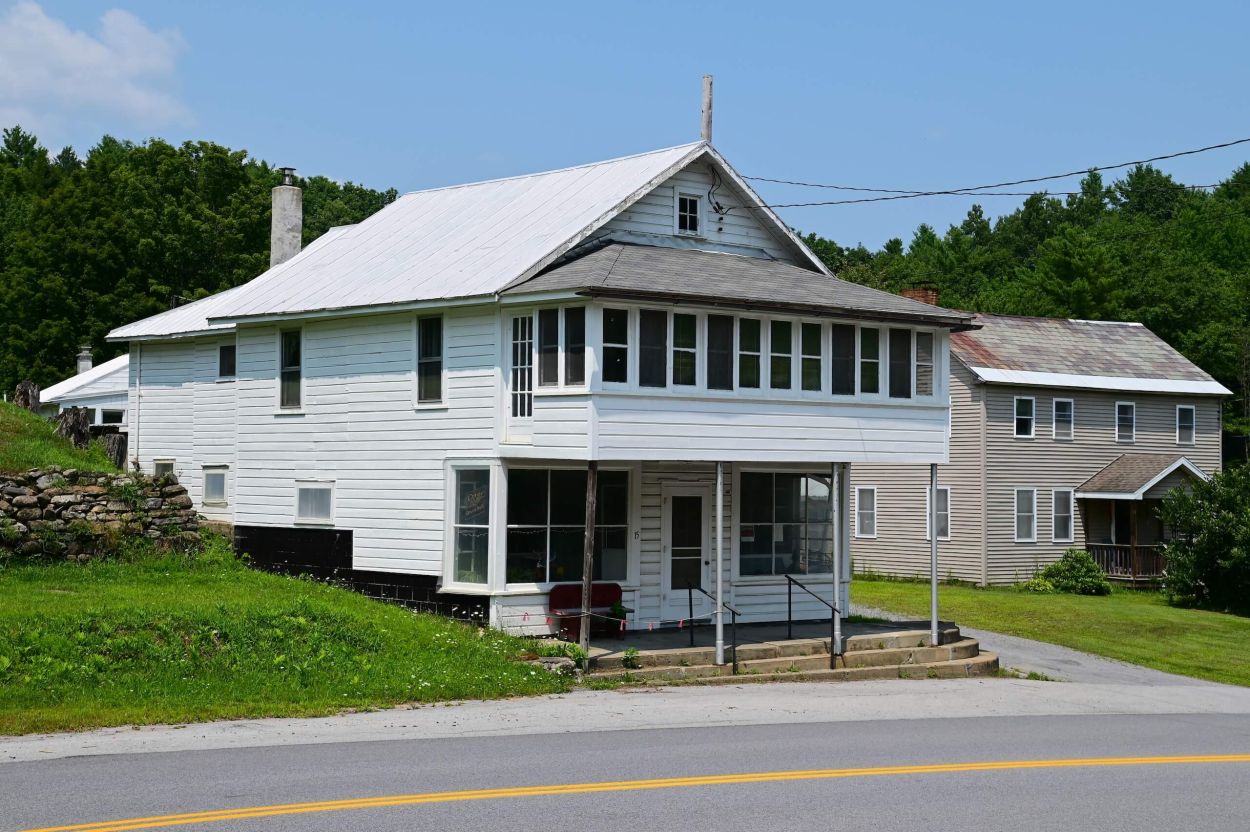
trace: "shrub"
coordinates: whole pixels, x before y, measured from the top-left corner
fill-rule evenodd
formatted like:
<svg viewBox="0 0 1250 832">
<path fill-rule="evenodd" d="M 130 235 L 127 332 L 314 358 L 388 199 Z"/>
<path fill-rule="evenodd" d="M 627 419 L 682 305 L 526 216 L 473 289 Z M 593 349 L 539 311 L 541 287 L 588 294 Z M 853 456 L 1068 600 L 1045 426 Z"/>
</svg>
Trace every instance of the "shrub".
<svg viewBox="0 0 1250 832">
<path fill-rule="evenodd" d="M 1041 594 L 1050 594 L 1056 592 L 1055 586 L 1048 579 L 1038 576 L 1029 580 L 1015 584 L 1015 588 L 1019 591 Z"/>
<path fill-rule="evenodd" d="M 1086 550 L 1068 549 L 1060 559 L 1044 568 L 1037 577 L 1051 584 L 1054 590 L 1073 594 L 1101 596 L 1111 594 L 1111 584 L 1091 555 Z"/>
<path fill-rule="evenodd" d="M 1242 613 L 1250 612 L 1250 465 L 1218 472 L 1208 480 L 1194 483 L 1191 489 L 1175 489 L 1162 502 L 1161 515 L 1174 538 L 1163 547 L 1167 568 L 1163 587 L 1172 603 L 1199 606 Z"/>
</svg>

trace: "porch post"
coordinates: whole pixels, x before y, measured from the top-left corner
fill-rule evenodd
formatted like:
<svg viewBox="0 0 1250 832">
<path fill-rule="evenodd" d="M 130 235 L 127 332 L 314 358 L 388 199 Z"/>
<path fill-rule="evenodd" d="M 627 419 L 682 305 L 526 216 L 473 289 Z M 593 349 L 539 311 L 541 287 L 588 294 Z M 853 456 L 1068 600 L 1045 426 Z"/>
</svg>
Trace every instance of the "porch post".
<svg viewBox="0 0 1250 832">
<path fill-rule="evenodd" d="M 936 647 L 939 643 L 938 600 L 938 528 L 937 524 L 938 512 L 937 504 L 938 484 L 938 467 L 936 463 L 930 464 L 929 515 L 931 583 L 930 591 L 931 645 Z"/>
<path fill-rule="evenodd" d="M 715 592 L 716 598 L 715 621 L 715 665 L 725 665 L 724 650 L 723 589 L 723 497 L 724 487 L 723 462 L 716 462 L 715 528 Z"/>
<path fill-rule="evenodd" d="M 1129 555 L 1131 574 L 1132 580 L 1135 588 L 1138 575 L 1137 538 L 1137 502 L 1134 501 L 1130 503 L 1130 548 Z"/>
<path fill-rule="evenodd" d="M 597 481 L 597 459 L 588 461 L 587 473 L 582 590 L 580 633 L 579 643 L 584 654 L 588 654 L 590 637 L 591 617 L 590 613 L 592 594 L 594 534 L 596 511 Z"/>
<path fill-rule="evenodd" d="M 831 668 L 836 669 L 837 658 L 841 651 L 841 612 L 840 608 L 841 544 L 841 526 L 845 520 L 842 509 L 842 464 L 832 462 L 831 467 L 829 499 L 830 497 L 830 519 L 829 538 L 831 550 L 832 592 L 832 627 L 830 651 L 831 655 Z"/>
</svg>

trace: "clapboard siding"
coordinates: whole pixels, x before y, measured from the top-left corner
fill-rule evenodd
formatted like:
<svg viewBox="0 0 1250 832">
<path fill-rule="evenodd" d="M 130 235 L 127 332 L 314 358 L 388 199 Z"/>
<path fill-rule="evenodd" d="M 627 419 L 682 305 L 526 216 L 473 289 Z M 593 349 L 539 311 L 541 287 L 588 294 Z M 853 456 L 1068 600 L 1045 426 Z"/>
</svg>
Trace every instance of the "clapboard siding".
<svg viewBox="0 0 1250 832">
<path fill-rule="evenodd" d="M 984 461 L 980 428 L 984 419 L 983 386 L 976 385 L 970 372 L 960 363 L 952 361 L 950 462 L 938 465 L 939 486 L 950 488 L 950 540 L 939 540 L 939 577 L 984 582 L 983 561 L 985 523 L 983 493 Z M 851 553 L 854 569 L 905 577 L 929 576 L 931 559 L 926 513 L 930 473 L 927 465 L 852 464 L 851 486 L 869 486 L 877 488 L 877 538 L 852 538 Z"/>
<path fill-rule="evenodd" d="M 613 232 L 628 232 L 659 236 L 675 237 L 676 195 L 678 191 L 701 196 L 704 209 L 704 230 L 698 239 L 713 243 L 761 250 L 773 259 L 794 263 L 793 258 L 781 242 L 777 233 L 770 230 L 755 216 L 756 212 L 742 208 L 743 201 L 730 184 L 724 182 L 715 192 L 715 198 L 723 207 L 735 209 L 723 215 L 716 215 L 708 205 L 707 195 L 714 179 L 705 165 L 690 166 L 670 178 L 605 225 L 595 237 L 611 236 Z"/>
<path fill-rule="evenodd" d="M 1161 452 L 1183 454 L 1208 474 L 1221 468 L 1220 400 L 1215 397 L 1187 397 L 986 385 L 987 500 L 989 582 L 1006 583 L 1029 578 L 1038 568 L 1057 559 L 1068 547 L 1084 545 L 1086 501 L 1077 500 L 1074 543 L 1052 542 L 1052 489 L 1078 488 L 1085 480 L 1124 453 Z M 1037 488 L 1037 543 L 1017 543 L 1014 539 L 1014 488 Z M 1037 426 L 1034 439 L 1014 438 L 1013 413 L 1015 396 L 1033 396 L 1036 400 Z M 1054 398 L 1074 399 L 1075 425 L 1073 441 L 1057 441 L 1053 438 L 1052 411 Z M 1116 442 L 1115 417 L 1117 401 L 1136 402 L 1137 426 L 1134 443 Z M 1177 404 L 1196 406 L 1196 444 L 1189 446 L 1177 445 L 1175 415 Z"/>
<path fill-rule="evenodd" d="M 194 421 L 192 436 L 192 457 L 186 479 L 182 480 L 195 504 L 206 517 L 217 520 L 232 519 L 236 490 L 236 443 L 235 380 L 217 380 L 219 347 L 236 342 L 232 335 L 226 338 L 200 339 L 194 342 L 194 373 L 192 391 Z M 223 506 L 208 506 L 203 503 L 203 466 L 226 466 L 226 488 L 227 504 Z"/>
<path fill-rule="evenodd" d="M 175 473 L 183 484 L 193 491 L 198 479 L 198 470 L 194 460 L 195 390 L 198 384 L 196 360 L 198 345 L 193 339 L 158 343 L 146 343 L 140 346 L 140 360 L 130 362 L 130 398 L 131 428 L 129 454 L 138 457 L 142 470 L 152 474 L 155 459 L 175 459 Z M 142 381 L 141 396 L 137 385 L 138 378 Z M 140 417 L 136 422 L 136 411 Z"/>
</svg>

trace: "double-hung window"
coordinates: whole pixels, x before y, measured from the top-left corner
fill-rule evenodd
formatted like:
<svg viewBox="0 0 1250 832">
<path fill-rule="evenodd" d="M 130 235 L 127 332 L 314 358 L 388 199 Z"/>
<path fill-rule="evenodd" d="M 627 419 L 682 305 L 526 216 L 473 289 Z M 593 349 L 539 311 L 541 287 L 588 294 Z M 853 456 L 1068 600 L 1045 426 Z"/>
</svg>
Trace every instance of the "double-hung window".
<svg viewBox="0 0 1250 832">
<path fill-rule="evenodd" d="M 442 379 L 443 373 L 443 319 L 439 316 L 426 316 L 418 318 L 417 351 L 417 404 L 437 404 L 443 401 Z"/>
<path fill-rule="evenodd" d="M 801 386 L 804 391 L 820 391 L 822 386 L 822 325 L 814 323 L 802 323 L 800 327 L 800 366 Z"/>
<path fill-rule="evenodd" d="M 203 504 L 208 505 L 223 506 L 227 504 L 227 466 L 204 466 L 202 470 L 203 474 Z"/>
<path fill-rule="evenodd" d="M 1052 491 L 1052 543 L 1071 543 L 1074 538 L 1074 510 L 1073 491 L 1069 489 L 1057 489 Z"/>
<path fill-rule="evenodd" d="M 673 323 L 672 374 L 673 385 L 694 386 L 697 382 L 697 318 L 694 314 L 676 313 L 672 315 Z"/>
<path fill-rule="evenodd" d="M 668 345 L 668 313 L 661 311 L 644 309 L 639 312 L 639 386 L 662 388 L 667 386 Z"/>
<path fill-rule="evenodd" d="M 1016 488 L 1014 495 L 1015 537 L 1015 542 L 1035 542 L 1037 537 L 1036 532 L 1036 490 L 1028 488 Z"/>
<path fill-rule="evenodd" d="M 563 310 L 564 324 L 564 384 L 570 386 L 579 386 L 585 384 L 585 351 L 586 311 L 584 306 L 568 307 Z"/>
<path fill-rule="evenodd" d="M 734 330 L 734 318 L 730 316 L 716 315 L 707 315 L 707 358 L 706 362 L 707 388 L 714 390 L 733 390 Z"/>
<path fill-rule="evenodd" d="M 1176 409 L 1176 443 L 1180 445 L 1194 445 L 1196 438 L 1196 408 L 1191 405 L 1178 405 Z"/>
<path fill-rule="evenodd" d="M 537 353 L 538 357 L 538 387 L 579 386 L 585 383 L 585 307 L 567 307 L 562 309 L 555 308 L 543 309 L 537 313 L 538 325 Z"/>
<path fill-rule="evenodd" d="M 844 324 L 832 324 L 831 329 L 831 394 L 836 395 L 855 395 L 855 356 L 856 350 L 855 341 L 856 331 L 854 325 Z"/>
<path fill-rule="evenodd" d="M 830 510 L 829 478 L 817 475 L 790 473 L 742 472 L 740 482 L 739 571 L 742 576 L 765 576 L 789 574 L 830 574 L 832 570 L 829 530 Z"/>
<path fill-rule="evenodd" d="M 237 368 L 236 352 L 236 344 L 224 344 L 218 346 L 218 371 L 217 375 L 219 379 L 232 379 L 236 377 Z"/>
<path fill-rule="evenodd" d="M 517 469 L 508 471 L 506 579 L 508 583 L 542 583 L 582 580 L 587 474 L 585 469 Z M 622 581 L 628 579 L 629 475 L 627 471 L 600 471 L 597 477 L 593 580 Z"/>
<path fill-rule="evenodd" d="M 906 329 L 890 328 L 889 333 L 889 371 L 888 376 L 889 394 L 890 398 L 912 398 L 912 330 Z"/>
<path fill-rule="evenodd" d="M 1063 441 L 1073 440 L 1074 435 L 1074 400 L 1055 398 L 1053 402 L 1053 439 Z"/>
<path fill-rule="evenodd" d="M 741 318 L 738 322 L 739 329 L 738 360 L 738 384 L 740 388 L 756 389 L 760 387 L 761 379 L 761 323 L 759 319 Z"/>
<path fill-rule="evenodd" d="M 603 313 L 603 381 L 614 383 L 627 383 L 629 379 L 629 311 L 622 309 L 612 309 L 604 308 Z"/>
<path fill-rule="evenodd" d="M 1135 439 L 1135 402 L 1117 402 L 1116 407 L 1116 442 L 1133 443 Z"/>
<path fill-rule="evenodd" d="M 935 338 L 933 333 L 917 331 L 915 335 L 915 392 L 917 396 L 933 396 L 935 387 Z"/>
<path fill-rule="evenodd" d="M 769 349 L 770 353 L 770 387 L 774 389 L 790 389 L 792 385 L 792 357 L 793 353 L 792 332 L 792 322 L 783 320 L 771 320 L 770 325 Z"/>
<path fill-rule="evenodd" d="M 867 486 L 856 487 L 856 504 L 855 509 L 856 519 L 855 536 L 861 538 L 875 538 L 877 534 L 877 491 L 875 487 Z"/>
<path fill-rule="evenodd" d="M 538 387 L 558 386 L 559 382 L 560 322 L 560 310 L 556 308 L 538 310 Z"/>
<path fill-rule="evenodd" d="M 298 330 L 285 330 L 280 333 L 280 385 L 279 404 L 281 408 L 300 408 L 302 400 L 302 331 Z"/>
<path fill-rule="evenodd" d="M 860 328 L 860 355 L 859 360 L 860 394 L 880 394 L 881 359 L 880 329 L 872 328 Z"/>
<path fill-rule="evenodd" d="M 1014 437 L 1019 438 L 1035 438 L 1035 399 L 1031 397 L 1014 397 Z"/>
<path fill-rule="evenodd" d="M 940 486 L 937 489 L 937 527 L 939 540 L 950 540 L 951 536 L 950 525 L 950 487 Z M 931 491 L 926 488 L 926 539 L 930 539 L 932 514 L 929 505 Z"/>
<path fill-rule="evenodd" d="M 461 468 L 455 470 L 455 493 L 453 551 L 453 577 L 455 582 L 473 584 L 485 584 L 488 580 L 490 495 L 490 470 L 486 468 Z"/>
</svg>

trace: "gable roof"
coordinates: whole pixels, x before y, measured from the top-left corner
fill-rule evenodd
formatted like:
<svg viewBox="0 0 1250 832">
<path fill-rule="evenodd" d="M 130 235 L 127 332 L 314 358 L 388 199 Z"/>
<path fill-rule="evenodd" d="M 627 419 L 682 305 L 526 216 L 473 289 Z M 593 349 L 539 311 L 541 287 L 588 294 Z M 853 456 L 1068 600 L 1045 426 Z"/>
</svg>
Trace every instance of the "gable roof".
<svg viewBox="0 0 1250 832">
<path fill-rule="evenodd" d="M 123 392 L 127 390 L 129 379 L 128 368 L 130 354 L 126 353 L 52 385 L 40 392 L 40 403 L 51 403 L 60 401 L 90 385 L 96 384 L 98 389 L 90 391 L 89 395 L 103 395 L 108 393 Z"/>
<path fill-rule="evenodd" d="M 491 297 L 515 281 L 531 277 L 685 166 L 701 160 L 718 167 L 795 259 L 824 274 L 827 268 L 769 208 L 708 144 L 699 142 L 646 153 L 548 172 L 409 193 L 324 244 L 307 250 L 249 283 L 200 302 L 114 330 L 110 339 L 160 337 L 229 327 L 237 321 L 260 320 L 288 315 L 362 311 L 454 300 Z"/>
<path fill-rule="evenodd" d="M 1231 392 L 1140 323 L 1092 321 L 976 314 L 979 330 L 955 334 L 951 341 L 952 353 L 983 382 L 1035 386 L 1064 387 L 1139 392 L 1227 395 Z"/>
<path fill-rule="evenodd" d="M 554 291 L 573 291 L 590 296 L 642 299 L 685 300 L 708 304 L 791 311 L 842 314 L 871 319 L 911 320 L 953 327 L 967 326 L 973 320 L 970 313 L 954 312 L 777 261 L 726 253 L 610 242 L 577 259 L 552 268 L 505 291 L 509 294 Z"/>
<path fill-rule="evenodd" d="M 1183 455 L 1163 453 L 1128 453 L 1122 455 L 1102 469 L 1076 489 L 1076 496 L 1086 498 L 1117 499 L 1142 499 L 1145 493 L 1176 470 L 1184 470 L 1197 479 L 1205 480 L 1209 476 Z"/>
</svg>

